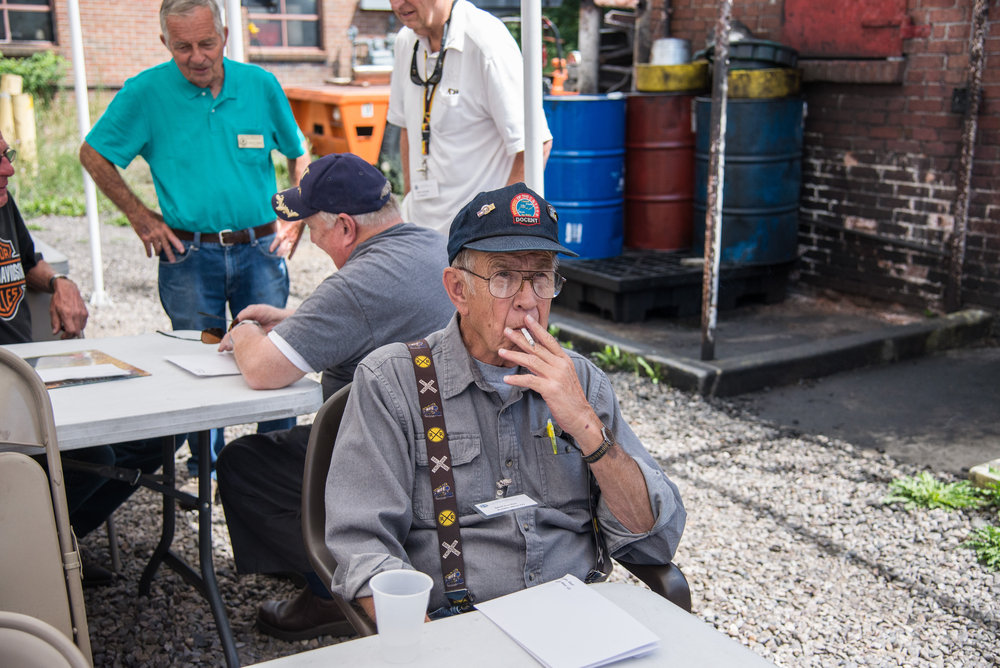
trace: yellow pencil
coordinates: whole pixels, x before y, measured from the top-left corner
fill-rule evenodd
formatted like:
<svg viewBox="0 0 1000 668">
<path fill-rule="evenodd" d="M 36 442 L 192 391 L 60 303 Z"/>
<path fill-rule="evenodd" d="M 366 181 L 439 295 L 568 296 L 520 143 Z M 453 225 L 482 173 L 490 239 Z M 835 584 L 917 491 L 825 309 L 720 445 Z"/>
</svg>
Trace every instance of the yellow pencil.
<svg viewBox="0 0 1000 668">
<path fill-rule="evenodd" d="M 547 420 L 546 430 L 551 442 L 552 446 L 553 454 L 558 454 L 557 442 L 555 434 L 553 425 L 551 419 Z"/>
</svg>

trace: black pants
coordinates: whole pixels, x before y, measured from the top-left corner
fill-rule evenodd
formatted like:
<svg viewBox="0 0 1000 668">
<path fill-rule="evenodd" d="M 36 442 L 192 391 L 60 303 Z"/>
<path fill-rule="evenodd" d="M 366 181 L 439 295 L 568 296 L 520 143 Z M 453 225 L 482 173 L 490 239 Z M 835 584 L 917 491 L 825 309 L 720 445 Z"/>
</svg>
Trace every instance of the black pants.
<svg viewBox="0 0 1000 668">
<path fill-rule="evenodd" d="M 72 469 L 66 462 L 74 461 L 139 470 L 146 474 L 154 473 L 162 464 L 162 439 L 154 438 L 66 451 L 62 453 L 65 486 L 70 522 L 78 538 L 82 538 L 101 525 L 139 486 Z"/>
<path fill-rule="evenodd" d="M 310 427 L 306 425 L 287 430 L 243 436 L 226 445 L 220 452 L 216 467 L 219 491 L 226 517 L 237 570 L 241 573 L 267 573 L 290 572 L 307 573 L 313 570 L 306 553 L 301 527 L 302 484 Z"/>
</svg>

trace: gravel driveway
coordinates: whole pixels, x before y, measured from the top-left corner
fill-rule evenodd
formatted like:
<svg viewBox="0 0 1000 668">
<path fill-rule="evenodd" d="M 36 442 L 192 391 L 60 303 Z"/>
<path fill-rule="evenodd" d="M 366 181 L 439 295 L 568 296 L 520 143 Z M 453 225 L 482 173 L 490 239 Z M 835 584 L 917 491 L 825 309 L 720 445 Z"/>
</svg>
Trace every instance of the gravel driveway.
<svg viewBox="0 0 1000 668">
<path fill-rule="evenodd" d="M 825 436 L 785 431 L 752 415 L 748 402 L 704 399 L 619 373 L 612 377 L 624 412 L 639 436 L 680 488 L 690 518 L 676 558 L 691 584 L 696 615 L 780 666 L 1000 666 L 1000 577 L 976 563 L 972 551 L 959 547 L 973 529 L 996 518 L 983 511 L 907 511 L 879 503 L 893 477 L 914 474 L 917 469 Z M 209 607 L 173 572 L 160 570 L 148 597 L 137 596 L 138 578 L 158 536 L 160 503 L 154 494 L 142 489 L 115 514 L 124 566 L 114 586 L 86 590 L 88 618 L 96 666 L 217 666 L 224 663 Z M 130 229 L 102 227 L 106 291 L 113 304 L 93 307 L 87 331 L 89 336 L 127 335 L 169 326 L 156 298 L 154 263 L 143 256 L 141 246 Z M 284 643 L 258 633 L 253 626 L 255 606 L 265 598 L 290 596 L 292 584 L 268 577 L 236 577 L 221 507 L 214 507 L 215 563 L 242 662 L 249 664 L 338 641 Z M 89 295 L 91 267 L 86 221 L 73 218 L 42 218 L 31 221 L 36 235 L 68 255 L 72 275 Z M 333 268 L 327 257 L 304 240 L 290 265 L 295 305 Z M 175 549 L 195 563 L 197 519 L 194 513 L 180 513 Z M 107 539 L 102 530 L 82 540 L 84 550 L 98 560 L 107 559 Z"/>
</svg>

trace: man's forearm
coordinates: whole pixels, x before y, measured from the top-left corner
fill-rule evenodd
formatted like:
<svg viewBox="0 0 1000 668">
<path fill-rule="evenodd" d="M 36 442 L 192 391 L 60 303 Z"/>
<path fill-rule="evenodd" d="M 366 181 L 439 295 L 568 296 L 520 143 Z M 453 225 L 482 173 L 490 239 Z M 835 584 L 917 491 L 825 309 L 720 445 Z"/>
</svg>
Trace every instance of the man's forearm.
<svg viewBox="0 0 1000 668">
<path fill-rule="evenodd" d="M 241 373 L 249 386 L 254 389 L 276 389 L 284 387 L 302 378 L 305 374 L 288 360 L 268 338 L 263 328 L 251 321 L 241 320 L 246 323 L 235 327 L 230 333 L 234 356 Z"/>
<path fill-rule="evenodd" d="M 125 215 L 130 222 L 139 216 L 142 210 L 147 208 L 124 181 L 117 167 L 94 149 L 85 141 L 81 146 L 79 154 L 80 162 L 91 176 L 98 187 Z"/>
</svg>

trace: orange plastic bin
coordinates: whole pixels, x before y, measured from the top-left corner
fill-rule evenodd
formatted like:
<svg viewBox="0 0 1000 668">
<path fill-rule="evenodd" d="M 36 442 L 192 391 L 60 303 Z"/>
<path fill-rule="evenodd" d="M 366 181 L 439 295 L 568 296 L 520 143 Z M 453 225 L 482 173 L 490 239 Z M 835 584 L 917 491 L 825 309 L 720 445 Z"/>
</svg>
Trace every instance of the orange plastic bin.
<svg viewBox="0 0 1000 668">
<path fill-rule="evenodd" d="M 312 142 L 313 152 L 319 155 L 333 153 L 352 152 L 372 164 L 377 162 L 385 130 L 390 86 L 386 85 L 360 86 L 348 85 L 293 86 L 284 89 L 297 123 L 305 136 Z"/>
</svg>

